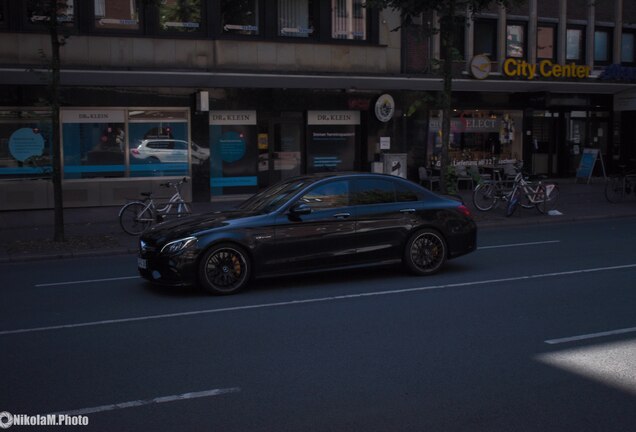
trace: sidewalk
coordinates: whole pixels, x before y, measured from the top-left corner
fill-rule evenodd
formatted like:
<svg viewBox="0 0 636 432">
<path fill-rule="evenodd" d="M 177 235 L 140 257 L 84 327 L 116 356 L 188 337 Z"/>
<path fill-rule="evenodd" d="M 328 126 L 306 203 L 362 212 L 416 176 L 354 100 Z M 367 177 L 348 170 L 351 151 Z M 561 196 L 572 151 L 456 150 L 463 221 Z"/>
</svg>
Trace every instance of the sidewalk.
<svg viewBox="0 0 636 432">
<path fill-rule="evenodd" d="M 0 263 L 45 259 L 87 256 L 95 256 L 133 253 L 137 251 L 137 237 L 125 234 L 118 224 L 118 214 L 120 207 L 65 209 L 64 216 L 66 241 L 62 243 L 53 243 L 53 210 L 0 211 Z M 558 216 L 541 215 L 535 208 L 529 210 L 518 208 L 515 214 L 509 218 L 505 216 L 505 206 L 501 202 L 499 207 L 487 212 L 481 212 L 475 209 L 472 203 L 472 191 L 462 190 L 460 194 L 471 211 L 479 228 L 515 226 L 596 219 L 636 216 L 636 198 L 631 197 L 622 203 L 612 204 L 606 201 L 604 194 L 604 179 L 592 179 L 590 184 L 578 183 L 573 179 L 559 179 L 560 194 L 556 209 L 562 214 Z M 222 200 L 205 203 L 192 203 L 193 213 L 202 213 L 226 209 L 236 205 L 240 201 Z"/>
</svg>

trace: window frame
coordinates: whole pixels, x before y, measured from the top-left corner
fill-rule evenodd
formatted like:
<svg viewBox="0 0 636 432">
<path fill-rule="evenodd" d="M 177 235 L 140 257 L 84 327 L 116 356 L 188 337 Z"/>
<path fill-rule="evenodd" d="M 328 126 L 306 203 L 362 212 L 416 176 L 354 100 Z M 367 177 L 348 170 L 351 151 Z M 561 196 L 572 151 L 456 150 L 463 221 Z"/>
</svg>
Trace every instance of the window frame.
<svg viewBox="0 0 636 432">
<path fill-rule="evenodd" d="M 324 38 L 331 43 L 345 43 L 372 44 L 375 39 L 375 32 L 372 23 L 376 20 L 373 8 L 366 9 L 366 18 L 365 27 L 366 39 L 335 38 L 333 35 L 334 11 L 332 0 L 328 2 L 320 2 L 322 7 L 325 9 L 325 13 L 319 16 L 327 16 L 328 18 L 326 23 L 323 22 L 323 26 L 320 30 Z M 355 7 L 352 11 L 352 15 L 355 11 Z"/>
<path fill-rule="evenodd" d="M 300 42 L 315 42 L 319 40 L 323 31 L 321 8 L 321 2 L 318 0 L 312 0 L 312 3 L 309 8 L 314 24 L 314 32 L 306 37 L 298 37 L 281 35 L 278 30 L 279 16 L 279 1 L 273 2 L 273 6 L 268 14 L 266 11 L 266 23 L 272 23 L 267 28 L 267 35 L 279 41 Z"/>
<path fill-rule="evenodd" d="M 203 0 L 199 0 L 200 14 L 200 21 L 198 29 L 191 31 L 167 30 L 161 28 L 160 17 L 160 6 L 151 6 L 148 15 L 148 21 L 149 32 L 154 36 L 165 37 L 173 39 L 186 38 L 194 38 L 207 37 L 209 32 L 208 27 L 209 18 L 208 7 L 209 2 Z"/>
<path fill-rule="evenodd" d="M 537 44 L 536 49 L 537 55 L 537 59 L 544 60 L 549 60 L 556 61 L 558 55 L 557 48 L 558 50 L 557 38 L 558 30 L 556 24 L 544 23 L 538 23 L 537 28 Z M 552 30 L 552 57 L 543 57 L 539 55 L 539 40 L 538 36 L 540 28 L 548 28 Z"/>
<path fill-rule="evenodd" d="M 506 21 L 506 31 L 505 42 L 506 40 L 505 49 L 505 58 L 524 59 L 528 59 L 528 32 L 527 34 L 528 27 L 527 22 L 517 21 Z M 508 37 L 509 33 L 509 28 L 514 26 L 515 27 L 521 27 L 523 30 L 523 40 L 521 43 L 522 52 L 521 56 L 513 56 L 509 55 L 509 46 L 510 46 Z"/>
<path fill-rule="evenodd" d="M 48 32 L 48 26 L 46 22 L 37 23 L 31 21 L 29 11 L 29 1 L 22 1 L 20 7 L 21 7 L 22 29 L 27 32 Z M 73 22 L 69 25 L 60 24 L 58 20 L 58 28 L 60 32 L 72 34 L 77 34 L 79 27 L 79 19 L 80 15 L 79 12 L 81 0 L 73 0 Z M 4 9 L 9 9 L 8 7 Z"/>
<path fill-rule="evenodd" d="M 605 66 L 612 63 L 613 55 L 613 32 L 611 28 L 607 27 L 596 27 L 594 33 L 594 48 L 593 59 L 595 65 Z M 606 33 L 606 42 L 605 46 L 606 50 L 606 60 L 597 60 L 597 33 Z"/>
<path fill-rule="evenodd" d="M 566 62 L 573 62 L 576 64 L 585 64 L 586 60 L 586 35 L 585 26 L 572 25 L 568 25 L 566 29 L 566 47 L 565 58 Z M 568 58 L 568 51 L 569 53 L 568 44 L 568 35 L 567 37 L 569 31 L 578 31 L 580 34 L 579 42 L 580 44 L 578 52 L 580 57 L 576 59 L 572 58 Z"/>
<path fill-rule="evenodd" d="M 219 0 L 214 2 L 213 12 L 215 33 L 214 39 L 223 40 L 223 39 L 248 40 L 265 40 L 271 38 L 271 25 L 267 23 L 272 21 L 266 19 L 265 2 L 262 0 L 255 0 L 258 10 L 257 15 L 258 33 L 254 34 L 243 34 L 227 32 L 224 32 L 223 27 L 224 25 L 222 19 L 222 4 L 223 0 Z"/>
<path fill-rule="evenodd" d="M 87 14 L 89 22 L 90 33 L 94 34 L 111 35 L 118 35 L 141 36 L 149 33 L 146 27 L 148 11 L 146 6 L 141 2 L 137 2 L 138 18 L 139 21 L 137 29 L 123 28 L 98 28 L 96 24 L 95 5 L 94 0 L 91 0 L 86 3 L 89 4 Z"/>
<path fill-rule="evenodd" d="M 496 61 L 498 59 L 497 46 L 497 19 L 482 18 L 478 18 L 473 21 L 474 29 L 474 33 L 477 33 L 477 25 L 487 25 L 493 27 L 493 37 L 491 41 L 490 54 L 479 52 L 477 52 L 475 44 L 476 37 L 473 38 L 473 50 L 475 55 L 483 54 L 487 54 L 489 59 L 492 61 Z"/>
<path fill-rule="evenodd" d="M 620 63 L 624 65 L 632 66 L 636 65 L 636 30 L 629 30 L 623 29 L 621 39 L 621 48 Z M 630 35 L 632 38 L 632 50 L 631 54 L 632 58 L 631 61 L 626 61 L 623 59 L 624 39 L 625 35 Z"/>
</svg>

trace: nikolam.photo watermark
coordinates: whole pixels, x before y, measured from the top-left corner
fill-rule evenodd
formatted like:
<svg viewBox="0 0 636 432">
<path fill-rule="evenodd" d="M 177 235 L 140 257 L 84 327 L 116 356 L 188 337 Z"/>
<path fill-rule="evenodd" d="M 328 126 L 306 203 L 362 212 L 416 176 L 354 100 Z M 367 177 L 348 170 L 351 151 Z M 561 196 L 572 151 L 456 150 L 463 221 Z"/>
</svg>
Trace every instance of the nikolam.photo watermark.
<svg viewBox="0 0 636 432">
<path fill-rule="evenodd" d="M 87 416 L 79 415 L 57 414 L 38 415 L 14 414 L 5 411 L 0 413 L 0 429 L 7 429 L 14 426 L 87 426 L 89 423 L 89 419 Z"/>
</svg>

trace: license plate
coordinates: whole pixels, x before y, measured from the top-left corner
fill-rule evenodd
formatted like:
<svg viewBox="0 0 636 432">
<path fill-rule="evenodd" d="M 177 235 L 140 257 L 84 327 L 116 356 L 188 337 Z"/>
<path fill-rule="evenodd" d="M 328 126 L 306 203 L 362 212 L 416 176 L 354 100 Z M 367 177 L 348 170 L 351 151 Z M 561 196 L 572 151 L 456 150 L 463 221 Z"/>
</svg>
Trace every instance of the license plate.
<svg viewBox="0 0 636 432">
<path fill-rule="evenodd" d="M 143 269 L 147 269 L 147 261 L 146 259 L 138 258 L 138 268 Z"/>
</svg>

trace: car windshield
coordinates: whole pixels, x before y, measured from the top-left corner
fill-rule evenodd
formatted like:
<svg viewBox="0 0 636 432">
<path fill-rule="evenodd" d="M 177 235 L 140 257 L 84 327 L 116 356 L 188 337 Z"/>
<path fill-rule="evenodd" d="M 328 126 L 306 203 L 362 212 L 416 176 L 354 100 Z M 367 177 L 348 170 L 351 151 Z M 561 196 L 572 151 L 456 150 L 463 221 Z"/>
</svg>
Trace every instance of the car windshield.
<svg viewBox="0 0 636 432">
<path fill-rule="evenodd" d="M 248 199 L 239 206 L 239 209 L 244 210 L 265 213 L 271 212 L 279 207 L 302 188 L 311 182 L 307 179 L 297 179 L 289 181 L 282 182 L 272 186 L 256 194 Z"/>
</svg>

